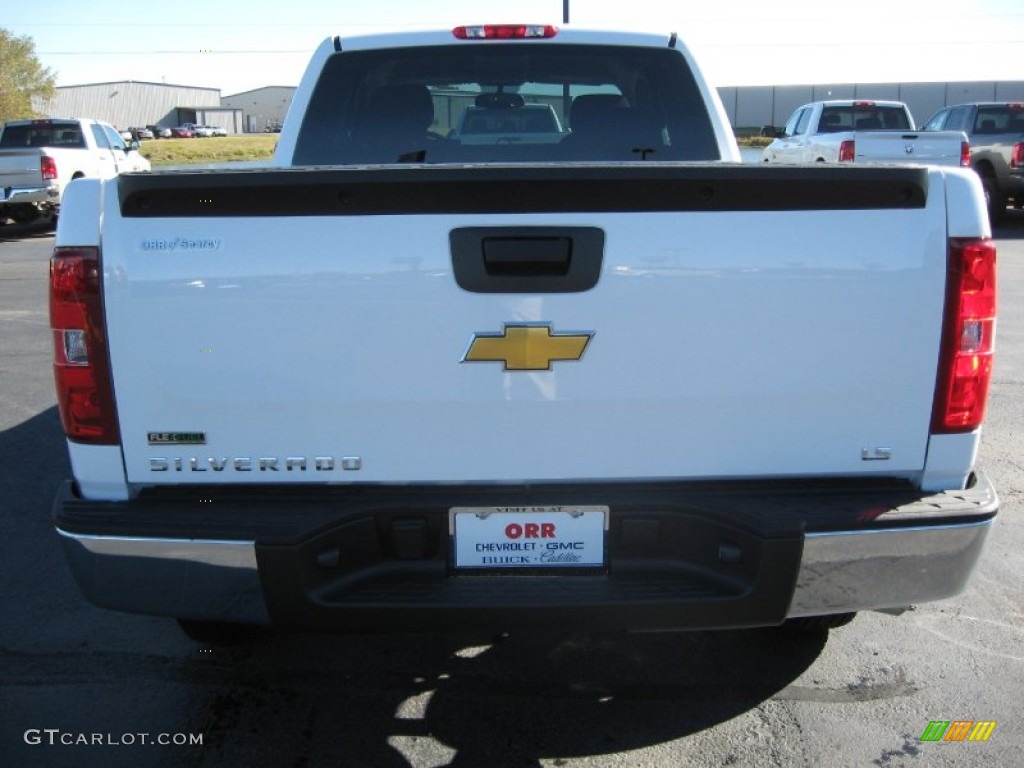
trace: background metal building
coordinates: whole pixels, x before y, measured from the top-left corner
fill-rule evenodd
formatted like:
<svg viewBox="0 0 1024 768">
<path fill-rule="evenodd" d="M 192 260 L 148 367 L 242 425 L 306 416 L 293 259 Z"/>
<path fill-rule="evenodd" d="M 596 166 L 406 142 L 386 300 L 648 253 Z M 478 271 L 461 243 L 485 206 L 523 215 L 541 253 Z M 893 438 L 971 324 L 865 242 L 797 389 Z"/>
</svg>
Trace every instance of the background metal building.
<svg viewBox="0 0 1024 768">
<path fill-rule="evenodd" d="M 241 122 L 244 132 L 256 133 L 279 130 L 289 107 L 296 88 L 291 86 L 269 86 L 222 97 L 222 105 L 241 110 Z"/>
<path fill-rule="evenodd" d="M 36 102 L 33 107 L 40 113 L 49 117 L 81 117 L 102 120 L 120 129 L 139 126 L 156 125 L 171 127 L 187 122 L 222 126 L 230 133 L 240 133 L 242 129 L 240 112 L 222 106 L 220 89 L 134 81 L 103 83 L 58 87 L 52 100 Z"/>
<path fill-rule="evenodd" d="M 721 87 L 718 91 L 731 123 L 738 135 L 757 135 L 763 125 L 782 126 L 797 107 L 811 101 L 831 99 L 897 100 L 907 103 L 918 126 L 943 107 L 952 104 L 980 101 L 1007 101 L 1024 103 L 1024 81 L 985 81 L 981 82 L 944 82 L 926 83 L 836 84 Z M 241 108 L 245 117 L 245 131 L 262 131 L 277 119 L 283 120 L 296 88 L 280 86 L 250 91 L 223 98 L 225 105 Z M 439 114 L 439 124 L 445 124 L 444 115 Z M 455 120 L 451 118 L 446 123 L 454 124 Z"/>
<path fill-rule="evenodd" d="M 989 81 L 985 82 L 964 82 L 796 85 L 723 87 L 718 90 L 732 125 L 739 135 L 757 135 L 763 125 L 782 126 L 796 108 L 810 101 L 831 99 L 896 100 L 906 102 L 919 126 L 940 108 L 950 104 L 978 101 L 1011 101 L 1024 103 L 1024 81 Z M 273 86 L 224 97 L 223 104 L 242 109 L 244 130 L 248 132 L 261 132 L 284 121 L 295 87 Z M 457 116 L 444 118 L 449 109 L 435 109 L 439 119 L 434 129 L 455 125 Z"/>
<path fill-rule="evenodd" d="M 230 133 L 258 133 L 280 129 L 296 89 L 290 86 L 270 86 L 221 97 L 219 89 L 129 81 L 58 87 L 55 97 L 48 102 L 37 102 L 34 106 L 39 113 L 51 117 L 87 117 L 103 120 L 121 128 L 155 124 L 168 127 L 188 122 L 223 126 Z M 931 83 L 825 84 L 723 87 L 718 90 L 729 118 L 738 135 L 756 135 L 763 125 L 781 126 L 798 106 L 811 101 L 829 99 L 895 100 L 906 102 L 919 126 L 941 108 L 950 104 L 979 101 L 1001 101 L 1024 102 L 1024 81 L 985 81 L 981 82 L 937 82 Z M 439 114 L 439 125 L 455 125 L 455 116 Z M 447 104 L 446 113 L 460 104 Z"/>
</svg>

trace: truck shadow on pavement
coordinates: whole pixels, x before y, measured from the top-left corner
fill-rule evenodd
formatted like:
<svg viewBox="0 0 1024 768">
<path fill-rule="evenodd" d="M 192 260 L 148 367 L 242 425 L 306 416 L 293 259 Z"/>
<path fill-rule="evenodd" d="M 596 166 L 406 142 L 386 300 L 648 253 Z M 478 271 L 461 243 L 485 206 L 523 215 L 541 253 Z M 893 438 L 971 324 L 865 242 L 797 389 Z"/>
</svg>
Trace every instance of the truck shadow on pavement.
<svg viewBox="0 0 1024 768">
<path fill-rule="evenodd" d="M 825 647 L 826 633 L 798 634 L 773 629 L 675 634 L 615 635 L 521 631 L 490 637 L 432 635 L 357 636 L 273 635 L 245 650 L 199 649 L 179 670 L 182 677 L 192 681 L 191 715 L 181 730 L 208 734 L 197 764 L 265 764 L 305 766 L 540 766 L 542 761 L 615 754 L 670 742 L 737 718 L 782 691 L 813 664 Z"/>
<path fill-rule="evenodd" d="M 71 472 L 57 406 L 53 406 L 22 423 L 0 432 L 0 465 L 4 470 L 0 475 L 0 490 L 4 512 L 8 515 L 16 509 L 31 506 L 33 515 L 40 505 L 48 511 L 50 502 L 54 497 L 61 481 L 69 477 Z"/>
<path fill-rule="evenodd" d="M 1001 240 L 1017 240 L 1024 239 L 1024 210 L 1012 209 L 1008 209 L 997 225 L 993 226 L 993 238 Z"/>
<path fill-rule="evenodd" d="M 37 472 L 7 472 L 0 482 L 10 554 L 2 570 L 17 584 L 37 584 L 36 594 L 7 594 L 3 608 L 22 603 L 18 647 L 4 651 L 11 698 L 32 704 L 10 709 L 3 749 L 25 754 L 23 764 L 84 765 L 296 766 L 532 766 L 584 756 L 613 755 L 677 740 L 729 721 L 771 699 L 807 670 L 822 653 L 828 635 L 762 630 L 631 635 L 549 631 L 521 626 L 506 634 L 328 635 L 269 633 L 248 646 L 203 647 L 185 638 L 170 619 L 106 612 L 88 605 L 70 581 L 57 546 L 47 509 L 58 485 L 70 472 L 55 406 L 0 434 L 0 465 L 39 467 Z M 22 743 L 22 731 L 38 726 L 85 733 L 202 733 L 203 745 L 161 748 L 139 744 L 88 748 L 32 747 Z M 40 640 L 54 610 L 70 611 L 76 617 L 56 639 Z M 106 637 L 131 637 L 130 650 Z M 35 650 L 55 643 L 60 650 Z M 626 756 L 614 764 L 632 764 Z"/>
<path fill-rule="evenodd" d="M 0 243 L 40 239 L 54 236 L 55 230 L 55 224 L 49 219 L 42 218 L 26 224 L 0 224 Z"/>
</svg>

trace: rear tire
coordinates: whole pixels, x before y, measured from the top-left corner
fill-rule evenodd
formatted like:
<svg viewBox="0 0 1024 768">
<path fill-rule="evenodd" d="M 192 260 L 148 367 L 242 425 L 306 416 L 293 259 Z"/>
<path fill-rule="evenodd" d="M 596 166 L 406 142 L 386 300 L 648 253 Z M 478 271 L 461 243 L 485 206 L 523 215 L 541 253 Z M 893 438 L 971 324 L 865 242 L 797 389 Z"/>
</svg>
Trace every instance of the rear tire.
<svg viewBox="0 0 1024 768">
<path fill-rule="evenodd" d="M 997 181 L 993 172 L 989 169 L 982 169 L 978 171 L 980 176 L 985 195 L 986 206 L 988 211 L 989 218 L 992 225 L 999 223 L 1006 213 L 1006 200 L 999 190 Z"/>
<path fill-rule="evenodd" d="M 15 204 L 9 207 L 7 215 L 17 224 L 27 224 L 32 222 L 39 218 L 40 214 L 39 210 L 32 204 Z"/>
</svg>

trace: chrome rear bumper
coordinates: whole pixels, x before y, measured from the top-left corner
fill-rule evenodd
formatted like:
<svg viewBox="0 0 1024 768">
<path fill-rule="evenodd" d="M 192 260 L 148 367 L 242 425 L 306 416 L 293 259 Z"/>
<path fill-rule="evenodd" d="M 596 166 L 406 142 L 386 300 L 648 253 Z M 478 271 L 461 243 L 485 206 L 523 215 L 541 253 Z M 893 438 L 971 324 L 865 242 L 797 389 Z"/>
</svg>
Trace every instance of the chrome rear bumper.
<svg viewBox="0 0 1024 768">
<path fill-rule="evenodd" d="M 963 590 L 978 560 L 992 524 L 990 520 L 971 524 L 872 531 L 808 534 L 805 538 L 802 560 L 793 599 L 787 613 L 788 617 L 813 616 L 855 611 L 906 607 L 913 603 L 927 602 L 952 597 Z"/>
<path fill-rule="evenodd" d="M 44 203 L 51 204 L 58 202 L 60 196 L 60 189 L 56 185 L 37 188 L 10 188 L 6 189 L 0 188 L 0 203 L 6 204 Z"/>
<path fill-rule="evenodd" d="M 885 515 L 875 515 L 870 522 L 844 530 L 825 524 L 826 530 L 749 537 L 739 548 L 749 554 L 744 583 L 729 566 L 704 565 L 703 570 L 663 565 L 672 554 L 660 539 L 661 555 L 648 562 L 635 558 L 636 541 L 624 546 L 624 524 L 606 573 L 582 576 L 494 578 L 454 575 L 448 571 L 446 551 L 409 556 L 396 545 L 384 543 L 375 555 L 365 555 L 386 528 L 381 519 L 363 515 L 329 531 L 291 538 L 291 544 L 258 544 L 256 538 L 147 536 L 67 530 L 58 511 L 58 530 L 69 564 L 84 595 L 94 604 L 117 610 L 200 620 L 322 628 L 435 630 L 486 619 L 488 624 L 508 616 L 603 622 L 616 613 L 638 628 L 692 629 L 768 625 L 787 618 L 892 608 L 952 597 L 963 590 L 977 562 L 999 505 L 996 493 L 981 473 L 970 489 L 933 495 L 889 510 L 890 520 L 878 528 Z M 680 526 L 689 537 L 690 511 L 666 511 L 661 531 L 678 539 Z M 734 527 L 703 519 L 695 529 L 713 544 L 719 534 L 737 540 Z M 765 496 L 768 510 L 782 509 L 780 500 Z M 79 508 L 93 503 L 70 500 L 65 489 L 64 503 Z M 110 530 L 110 506 L 101 510 L 107 517 L 99 529 Z M 813 506 L 815 497 L 802 493 L 793 497 Z M 270 519 L 258 498 L 251 508 Z M 342 547 L 338 560 L 324 544 Z M 717 576 L 723 577 L 704 593 L 699 590 Z M 770 612 L 760 609 L 765 600 L 774 603 Z M 675 589 L 675 573 L 684 587 Z"/>
<path fill-rule="evenodd" d="M 256 559 L 255 542 L 175 539 L 150 539 L 127 537 L 76 535 L 58 529 L 65 552 L 81 591 L 95 605 L 121 611 L 205 620 L 268 625 L 270 621 L 263 597 Z"/>
</svg>

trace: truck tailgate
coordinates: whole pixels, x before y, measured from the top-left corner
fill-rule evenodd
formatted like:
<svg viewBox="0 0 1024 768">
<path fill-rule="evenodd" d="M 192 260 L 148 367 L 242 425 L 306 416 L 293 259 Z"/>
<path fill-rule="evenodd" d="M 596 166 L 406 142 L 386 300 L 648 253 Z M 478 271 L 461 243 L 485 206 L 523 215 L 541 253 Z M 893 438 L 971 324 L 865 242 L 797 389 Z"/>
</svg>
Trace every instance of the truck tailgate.
<svg viewBox="0 0 1024 768">
<path fill-rule="evenodd" d="M 10 188 L 17 188 L 38 187 L 43 184 L 40 161 L 40 151 L 36 149 L 5 149 L 0 151 L 0 201 L 8 196 Z"/>
<path fill-rule="evenodd" d="M 462 177 L 458 169 L 402 169 L 376 193 L 372 173 L 350 170 L 132 176 L 106 184 L 103 266 L 110 355 L 128 480 L 133 483 L 328 482 L 461 482 L 810 476 L 915 475 L 924 465 L 939 346 L 946 267 L 945 203 L 940 172 L 914 169 L 678 167 L 653 170 L 640 166 L 619 168 L 493 169 Z M 565 242 L 576 265 L 597 259 L 594 286 L 569 289 L 543 255 L 517 264 L 521 243 Z M 483 283 L 460 286 L 453 263 L 453 230 L 467 230 L 481 252 Z M 488 340 L 483 354 L 470 353 L 475 338 Z M 537 280 L 522 290 L 523 268 Z M 582 242 L 597 233 L 597 251 Z"/>
<path fill-rule="evenodd" d="M 935 164 L 956 167 L 961 164 L 962 145 L 966 143 L 966 136 L 957 132 L 891 131 L 866 131 L 855 133 L 855 160 L 859 162 Z"/>
</svg>

